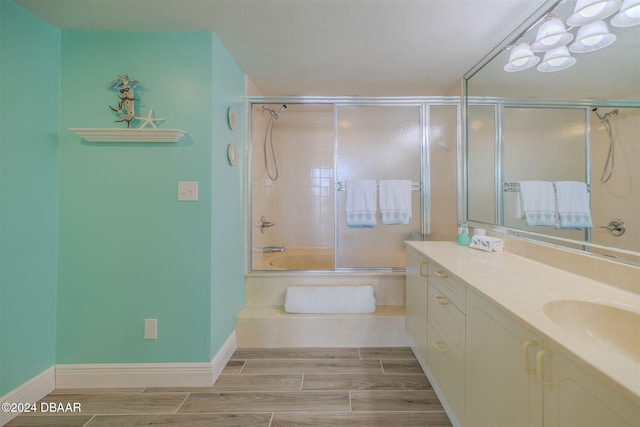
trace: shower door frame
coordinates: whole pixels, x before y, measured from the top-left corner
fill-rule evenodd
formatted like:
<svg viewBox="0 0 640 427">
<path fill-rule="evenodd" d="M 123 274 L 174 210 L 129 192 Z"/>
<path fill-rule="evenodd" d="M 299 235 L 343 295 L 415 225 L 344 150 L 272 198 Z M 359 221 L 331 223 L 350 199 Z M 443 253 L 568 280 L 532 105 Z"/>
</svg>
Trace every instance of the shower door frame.
<svg viewBox="0 0 640 427">
<path fill-rule="evenodd" d="M 431 205 L 430 201 L 431 191 L 429 142 L 430 118 L 430 108 L 434 106 L 456 106 L 456 148 L 458 155 L 458 200 L 460 191 L 460 163 L 459 158 L 462 146 L 462 100 L 459 96 L 417 97 L 317 97 L 295 96 L 278 97 L 264 96 L 247 96 L 247 105 L 248 129 L 247 133 L 246 188 L 247 245 L 246 256 L 246 273 L 275 274 L 299 273 L 303 271 L 312 271 L 316 273 L 375 272 L 404 272 L 405 268 L 378 267 L 366 268 L 337 268 L 338 254 L 338 222 L 334 221 L 334 270 L 253 270 L 252 266 L 253 248 L 252 200 L 253 128 L 253 105 L 280 104 L 331 104 L 333 108 L 333 121 L 334 171 L 337 163 L 337 136 L 338 128 L 337 124 L 339 107 L 364 106 L 411 106 L 419 108 L 420 172 L 420 234 L 422 240 L 426 240 L 431 231 Z M 334 218 L 337 218 L 338 181 L 334 181 Z"/>
</svg>

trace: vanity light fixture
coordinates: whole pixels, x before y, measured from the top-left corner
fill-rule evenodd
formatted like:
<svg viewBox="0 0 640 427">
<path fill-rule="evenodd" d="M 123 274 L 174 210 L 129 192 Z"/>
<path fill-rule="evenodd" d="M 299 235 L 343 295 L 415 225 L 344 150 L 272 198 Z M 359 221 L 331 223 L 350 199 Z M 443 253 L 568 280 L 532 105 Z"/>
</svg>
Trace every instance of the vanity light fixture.
<svg viewBox="0 0 640 427">
<path fill-rule="evenodd" d="M 505 65 L 504 70 L 508 72 L 514 72 L 526 70 L 536 65 L 540 62 L 540 58 L 533 53 L 529 45 L 521 40 L 512 48 L 509 58 L 509 62 Z"/>
<path fill-rule="evenodd" d="M 573 27 L 585 25 L 606 18 L 610 16 L 620 9 L 623 0 L 577 0 L 575 5 L 574 12 L 567 20 L 567 25 Z"/>
<path fill-rule="evenodd" d="M 546 52 L 565 45 L 572 41 L 574 36 L 570 33 L 566 31 L 565 27 L 561 20 L 556 16 L 550 12 L 545 18 L 537 33 L 536 41 L 531 46 L 532 52 Z"/>
<path fill-rule="evenodd" d="M 511 51 L 508 62 L 503 68 L 508 72 L 515 72 L 525 70 L 537 65 L 537 70 L 543 72 L 550 72 L 559 71 L 570 67 L 575 64 L 576 60 L 569 52 L 576 53 L 586 53 L 596 51 L 609 46 L 616 41 L 617 36 L 611 33 L 604 19 L 614 15 L 610 20 L 610 24 L 616 27 L 625 27 L 640 25 L 640 0 L 575 0 L 575 6 L 571 15 L 566 21 L 567 28 L 555 14 L 559 6 L 568 0 L 560 0 L 554 9 L 519 36 L 516 43 L 506 48 Z M 529 44 L 523 40 L 526 34 L 539 25 L 535 41 Z M 542 61 L 533 53 L 545 53 Z M 575 27 L 577 34 L 574 42 L 574 36 L 571 32 Z"/>
<path fill-rule="evenodd" d="M 610 22 L 614 27 L 628 27 L 640 24 L 640 0 L 624 0 L 624 1 L 618 14 L 613 17 Z"/>
<path fill-rule="evenodd" d="M 607 47 L 616 41 L 616 35 L 610 33 L 605 22 L 603 21 L 596 21 L 583 26 L 578 31 L 575 42 L 569 46 L 569 50 L 574 53 L 585 53 L 595 51 Z"/>
<path fill-rule="evenodd" d="M 546 52 L 542 61 L 537 67 L 537 70 L 541 72 L 553 72 L 563 70 L 573 66 L 576 62 L 576 58 L 570 55 L 568 48 L 565 46 L 562 46 Z"/>
</svg>

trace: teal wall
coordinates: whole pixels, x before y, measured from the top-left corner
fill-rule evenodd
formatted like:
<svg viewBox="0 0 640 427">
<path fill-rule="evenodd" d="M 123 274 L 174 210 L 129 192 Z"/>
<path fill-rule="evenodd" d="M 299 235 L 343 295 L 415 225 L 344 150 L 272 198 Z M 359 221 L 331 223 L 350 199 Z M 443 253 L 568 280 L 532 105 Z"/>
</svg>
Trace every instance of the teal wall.
<svg viewBox="0 0 640 427">
<path fill-rule="evenodd" d="M 62 38 L 61 131 L 60 164 L 60 222 L 57 363 L 172 362 L 209 361 L 221 345 L 218 335 L 228 337 L 244 297 L 242 250 L 239 262 L 218 261 L 216 254 L 228 256 L 228 246 L 243 245 L 243 204 L 226 203 L 242 195 L 241 169 L 225 165 L 227 142 L 231 136 L 226 126 L 226 106 L 231 98 L 239 104 L 238 113 L 242 121 L 244 92 L 244 76 L 212 33 L 145 33 L 64 31 Z M 107 106 L 117 104 L 116 92 L 107 90 L 107 82 L 124 73 L 141 82 L 142 89 L 135 92 L 141 116 L 152 108 L 156 117 L 166 117 L 160 127 L 185 129 L 188 133 L 179 143 L 87 143 L 66 129 L 73 127 L 121 127 Z M 181 181 L 199 181 L 199 202 L 177 202 L 177 183 Z M 158 340 L 143 340 L 143 319 L 158 318 Z M 215 238 L 214 225 L 232 232 L 233 243 Z M 245 135 L 242 127 L 234 133 L 241 145 Z"/>
<path fill-rule="evenodd" d="M 214 355 L 235 328 L 235 316 L 244 305 L 245 290 L 244 283 L 244 273 L 245 267 L 244 256 L 245 228 L 243 179 L 244 175 L 245 129 L 246 123 L 244 110 L 245 76 L 219 40 L 213 37 L 213 126 L 216 131 L 213 140 L 212 177 L 213 183 L 212 196 L 213 202 L 212 219 L 212 297 L 211 308 L 212 334 L 211 351 Z M 227 146 L 231 143 L 235 144 L 238 154 L 238 159 L 235 167 L 230 166 L 226 157 Z M 227 124 L 227 112 L 230 105 L 235 109 L 238 118 L 236 130 L 232 131 Z"/>
<path fill-rule="evenodd" d="M 57 231 L 57 203 L 58 95 L 60 71 L 60 32 L 7 0 L 0 0 L 0 397 L 55 364 L 56 317 Z"/>
<path fill-rule="evenodd" d="M 59 31 L 7 0 L 0 0 L 0 281 L 0 396 L 7 393 L 57 363 L 180 362 L 209 362 L 235 328 L 235 316 L 244 304 L 244 183 L 245 97 L 244 74 L 214 34 L 206 32 L 157 32 Z M 136 92 L 140 116 L 153 109 L 155 117 L 166 117 L 159 127 L 184 129 L 188 132 L 179 143 L 90 143 L 68 130 L 73 127 L 124 127 L 107 107 L 117 104 L 117 96 L 106 85 L 124 72 L 143 84 Z M 177 181 L 199 181 L 199 202 L 177 202 Z M 143 340 L 143 319 L 158 318 L 158 340 Z M 229 143 L 236 144 L 240 157 L 236 168 L 227 164 L 226 153 Z M 235 131 L 228 129 L 226 117 L 229 106 L 235 107 L 239 122 Z"/>
</svg>

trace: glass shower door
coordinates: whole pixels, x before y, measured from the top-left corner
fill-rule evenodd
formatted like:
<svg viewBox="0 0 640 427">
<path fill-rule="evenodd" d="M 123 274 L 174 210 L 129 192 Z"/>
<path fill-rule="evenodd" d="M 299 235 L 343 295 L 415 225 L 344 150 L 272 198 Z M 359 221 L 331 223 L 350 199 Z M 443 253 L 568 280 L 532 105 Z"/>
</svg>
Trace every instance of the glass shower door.
<svg viewBox="0 0 640 427">
<path fill-rule="evenodd" d="M 342 105 L 336 107 L 336 179 L 337 185 L 336 202 L 336 268 L 348 269 L 353 268 L 405 268 L 404 240 L 419 240 L 421 236 L 421 151 L 422 142 L 420 105 Z M 386 180 L 395 179 L 412 180 L 411 205 L 412 215 L 407 225 L 389 225 L 381 224 L 380 218 L 376 217 L 376 226 L 369 228 L 358 228 L 346 226 L 346 181 L 357 179 Z"/>
</svg>

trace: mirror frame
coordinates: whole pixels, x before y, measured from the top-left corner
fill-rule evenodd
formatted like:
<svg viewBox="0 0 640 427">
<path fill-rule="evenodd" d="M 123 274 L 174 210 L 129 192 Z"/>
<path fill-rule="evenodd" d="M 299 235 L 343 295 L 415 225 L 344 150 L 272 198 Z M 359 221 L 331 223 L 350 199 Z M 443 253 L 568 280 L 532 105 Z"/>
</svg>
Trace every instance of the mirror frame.
<svg viewBox="0 0 640 427">
<path fill-rule="evenodd" d="M 495 231 L 508 236 L 569 250 L 636 266 L 640 265 L 640 251 L 631 250 L 598 244 L 581 240 L 574 240 L 496 224 L 498 213 L 494 214 L 494 223 L 489 223 L 469 219 L 468 212 L 468 194 L 469 160 L 468 156 L 469 140 L 469 105 L 478 105 L 478 100 L 469 95 L 469 80 L 510 45 L 565 0 L 547 0 L 501 42 L 486 55 L 463 76 L 462 83 L 462 148 L 458 157 L 458 222 L 480 227 L 490 226 Z M 544 100 L 536 99 L 531 103 L 540 106 L 545 104 L 552 105 L 570 104 L 574 106 L 585 106 L 596 105 L 604 107 L 627 107 L 640 108 L 640 100 L 605 100 L 599 99 L 559 100 Z M 507 98 L 476 97 L 486 102 L 492 101 L 501 103 Z M 591 252 L 592 248 L 604 251 L 603 254 Z M 521 104 L 527 98 L 518 98 L 517 103 Z M 617 259 L 616 254 L 625 255 L 623 259 Z"/>
</svg>

